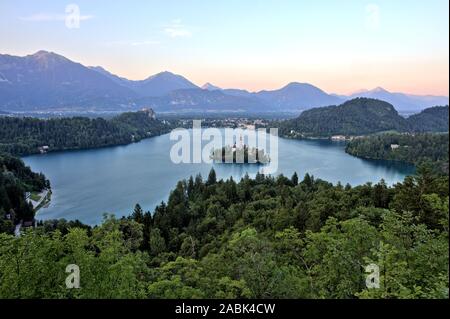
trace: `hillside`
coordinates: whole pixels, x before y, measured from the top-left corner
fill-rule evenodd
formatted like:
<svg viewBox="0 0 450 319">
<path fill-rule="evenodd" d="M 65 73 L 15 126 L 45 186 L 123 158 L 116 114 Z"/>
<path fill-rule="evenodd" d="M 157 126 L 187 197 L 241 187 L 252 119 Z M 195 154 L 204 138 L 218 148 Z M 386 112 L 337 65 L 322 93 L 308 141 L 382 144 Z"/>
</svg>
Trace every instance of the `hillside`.
<svg viewBox="0 0 450 319">
<path fill-rule="evenodd" d="M 280 123 L 280 134 L 290 136 L 294 135 L 298 137 L 304 136 L 327 137 L 334 135 L 360 135 L 391 130 L 404 130 L 407 126 L 406 120 L 397 113 L 393 106 L 388 103 L 378 100 L 363 98 L 357 98 L 346 102 L 338 106 L 332 106 L 320 108 L 316 108 L 305 111 L 296 119 L 288 120 Z"/>
<path fill-rule="evenodd" d="M 448 172 L 449 144 L 449 134 L 424 133 L 416 134 L 396 134 L 390 133 L 388 134 L 382 134 L 364 137 L 351 140 L 346 146 L 346 152 L 352 155 L 366 159 L 389 160 L 409 163 L 417 165 L 423 162 L 431 162 L 435 164 L 436 168 Z"/>
<path fill-rule="evenodd" d="M 407 119 L 409 126 L 410 130 L 414 132 L 424 132 L 428 131 L 439 132 L 447 132 L 449 129 L 449 105 L 445 106 L 438 106 L 426 109 L 419 113 L 411 116 Z"/>
<path fill-rule="evenodd" d="M 22 160 L 0 152 L 0 233 L 6 231 L 10 232 L 14 223 L 23 220 L 31 220 L 34 216 L 34 210 L 26 203 L 24 196 L 24 192 L 39 191 L 49 186 L 49 183 L 42 174 L 32 172 L 30 168 L 25 166 Z M 4 220 L 5 216 L 11 214 L 11 220 Z"/>
<path fill-rule="evenodd" d="M 101 147 L 114 145 L 127 144 L 148 137 L 162 134 L 170 131 L 170 126 L 158 120 L 151 118 L 152 112 L 141 111 L 132 113 L 124 113 L 109 120 L 101 118 L 90 119 L 85 117 L 61 118 L 56 118 L 45 120 L 33 118 L 0 117 L 0 152 L 6 152 L 17 155 L 21 155 L 39 153 L 39 147 L 44 146 L 48 146 L 50 151 L 91 148 Z"/>
<path fill-rule="evenodd" d="M 364 135 L 387 131 L 410 132 L 448 132 L 449 118 L 449 110 L 448 106 L 442 107 L 433 107 L 425 110 L 406 119 L 399 115 L 393 106 L 386 102 L 380 100 L 365 98 L 357 98 L 346 102 L 338 106 L 332 106 L 312 109 L 305 111 L 297 118 L 276 123 L 280 130 L 280 135 L 300 138 L 305 137 L 329 137 L 333 135 L 340 135 L 351 136 Z"/>
</svg>

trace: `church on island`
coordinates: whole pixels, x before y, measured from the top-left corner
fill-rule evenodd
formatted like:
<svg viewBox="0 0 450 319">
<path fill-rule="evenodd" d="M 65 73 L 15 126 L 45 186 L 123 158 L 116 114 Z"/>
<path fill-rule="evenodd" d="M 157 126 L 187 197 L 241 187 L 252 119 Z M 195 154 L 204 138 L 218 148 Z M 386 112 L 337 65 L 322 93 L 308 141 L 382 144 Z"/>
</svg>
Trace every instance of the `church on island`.
<svg viewBox="0 0 450 319">
<path fill-rule="evenodd" d="M 263 149 L 259 149 L 254 147 L 250 147 L 244 144 L 241 135 L 239 145 L 233 144 L 233 146 L 226 146 L 218 149 L 214 149 L 209 157 L 217 163 L 242 164 L 266 164 L 270 163 L 270 159 L 269 155 L 265 153 Z"/>
</svg>

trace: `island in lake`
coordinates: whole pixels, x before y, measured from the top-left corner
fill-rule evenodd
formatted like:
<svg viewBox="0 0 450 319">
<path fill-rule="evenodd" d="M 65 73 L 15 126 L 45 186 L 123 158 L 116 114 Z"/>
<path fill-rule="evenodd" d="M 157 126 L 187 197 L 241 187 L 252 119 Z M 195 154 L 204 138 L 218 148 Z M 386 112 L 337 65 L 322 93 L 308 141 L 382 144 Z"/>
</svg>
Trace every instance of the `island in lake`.
<svg viewBox="0 0 450 319">
<path fill-rule="evenodd" d="M 243 164 L 266 164 L 270 163 L 270 158 L 268 154 L 265 154 L 264 150 L 253 147 L 250 147 L 244 144 L 237 147 L 235 143 L 233 146 L 226 146 L 218 149 L 214 149 L 209 157 L 218 163 Z"/>
</svg>

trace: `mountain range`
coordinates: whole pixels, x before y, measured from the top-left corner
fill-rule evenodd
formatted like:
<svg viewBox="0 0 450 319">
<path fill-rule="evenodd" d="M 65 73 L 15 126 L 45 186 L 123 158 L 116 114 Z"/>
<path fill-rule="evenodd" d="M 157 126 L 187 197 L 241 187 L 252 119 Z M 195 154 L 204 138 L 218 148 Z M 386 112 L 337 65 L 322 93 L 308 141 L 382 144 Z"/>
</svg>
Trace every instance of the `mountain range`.
<svg viewBox="0 0 450 319">
<path fill-rule="evenodd" d="M 380 87 L 378 87 L 372 90 L 362 90 L 349 96 L 349 98 L 364 97 L 377 99 L 385 101 L 395 106 L 398 111 L 419 111 L 428 107 L 440 105 L 448 105 L 449 101 L 449 97 L 426 95 L 424 96 L 400 93 L 390 92 Z"/>
<path fill-rule="evenodd" d="M 184 77 L 167 71 L 156 74 L 143 80 L 135 81 L 114 75 L 100 66 L 92 67 L 82 65 L 55 53 L 44 51 L 22 57 L 0 54 L 0 111 L 17 112 L 44 111 L 87 111 L 106 110 L 110 111 L 135 110 L 144 107 L 150 107 L 159 112 L 300 112 L 315 107 L 337 105 L 356 97 L 367 97 L 383 100 L 394 105 L 399 112 L 416 112 L 431 106 L 448 104 L 448 97 L 438 96 L 421 96 L 398 93 L 392 93 L 380 88 L 369 91 L 361 91 L 349 96 L 330 94 L 308 83 L 291 83 L 277 90 L 265 90 L 257 92 L 250 92 L 240 89 L 223 89 L 210 83 L 199 87 Z"/>
</svg>

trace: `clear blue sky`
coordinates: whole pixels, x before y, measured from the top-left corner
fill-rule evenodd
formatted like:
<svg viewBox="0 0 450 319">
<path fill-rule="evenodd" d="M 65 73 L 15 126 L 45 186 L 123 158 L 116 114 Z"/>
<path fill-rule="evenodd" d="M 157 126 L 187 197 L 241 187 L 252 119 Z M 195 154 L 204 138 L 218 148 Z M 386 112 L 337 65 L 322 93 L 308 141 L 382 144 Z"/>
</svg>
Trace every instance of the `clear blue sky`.
<svg viewBox="0 0 450 319">
<path fill-rule="evenodd" d="M 134 79 L 142 79 L 152 74 L 165 70 L 181 74 L 200 85 L 208 81 L 223 87 L 239 87 L 253 90 L 278 88 L 291 81 L 308 82 L 318 86 L 329 92 L 346 93 L 360 89 L 382 86 L 389 90 L 423 94 L 437 94 L 448 95 L 449 24 L 448 11 L 448 0 L 377 0 L 373 1 L 355 0 L 286 1 L 280 0 L 228 0 L 108 1 L 104 0 L 88 1 L 0 1 L 0 53 L 24 55 L 43 49 L 56 52 L 87 65 L 100 65 L 119 75 Z M 67 28 L 64 19 L 66 4 L 77 3 L 81 14 L 80 28 Z"/>
</svg>

